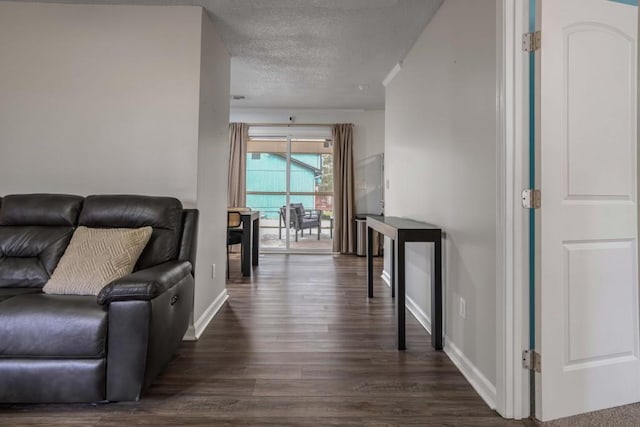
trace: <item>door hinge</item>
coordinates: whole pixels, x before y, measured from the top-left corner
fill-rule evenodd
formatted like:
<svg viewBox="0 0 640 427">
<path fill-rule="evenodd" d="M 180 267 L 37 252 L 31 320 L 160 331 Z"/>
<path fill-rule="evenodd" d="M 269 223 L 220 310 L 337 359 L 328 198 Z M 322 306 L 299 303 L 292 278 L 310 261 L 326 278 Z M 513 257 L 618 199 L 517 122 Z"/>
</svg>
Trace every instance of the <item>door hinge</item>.
<svg viewBox="0 0 640 427">
<path fill-rule="evenodd" d="M 530 209 L 537 209 L 541 208 L 541 191 L 537 189 L 526 189 L 522 191 L 522 204 L 523 208 Z"/>
<path fill-rule="evenodd" d="M 541 31 L 536 31 L 534 32 L 524 33 L 522 37 L 522 50 L 525 52 L 531 52 L 539 50 L 541 47 Z"/>
<path fill-rule="evenodd" d="M 532 370 L 539 373 L 541 372 L 541 358 L 540 354 L 533 350 L 524 350 L 522 354 L 522 363 L 524 369 Z"/>
</svg>

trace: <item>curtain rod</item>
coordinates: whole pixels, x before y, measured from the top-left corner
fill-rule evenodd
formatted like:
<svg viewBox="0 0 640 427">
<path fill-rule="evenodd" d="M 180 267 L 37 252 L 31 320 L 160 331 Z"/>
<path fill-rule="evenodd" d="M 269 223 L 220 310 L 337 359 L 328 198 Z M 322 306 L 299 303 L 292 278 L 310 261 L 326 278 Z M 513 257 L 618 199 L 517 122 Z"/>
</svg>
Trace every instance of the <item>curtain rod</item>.
<svg viewBox="0 0 640 427">
<path fill-rule="evenodd" d="M 295 123 L 248 123 L 249 126 L 273 127 L 332 127 L 334 124 L 321 124 L 299 123 L 301 124 Z"/>
</svg>

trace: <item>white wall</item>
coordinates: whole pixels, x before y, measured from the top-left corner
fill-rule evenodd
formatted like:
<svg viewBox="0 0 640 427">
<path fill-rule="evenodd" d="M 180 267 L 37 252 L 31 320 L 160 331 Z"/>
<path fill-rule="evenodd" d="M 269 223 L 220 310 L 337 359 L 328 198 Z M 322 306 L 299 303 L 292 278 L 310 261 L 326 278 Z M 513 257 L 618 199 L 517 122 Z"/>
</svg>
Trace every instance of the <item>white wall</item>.
<svg viewBox="0 0 640 427">
<path fill-rule="evenodd" d="M 208 315 L 207 310 L 212 302 L 217 300 L 222 293 L 226 295 L 225 284 L 226 244 L 226 219 L 229 142 L 230 58 L 207 13 L 202 14 L 202 58 L 200 74 L 200 117 L 199 124 L 197 206 L 200 212 L 198 255 L 196 273 L 197 288 L 195 297 L 194 316 L 197 322 L 204 315 L 198 326 L 205 325 Z M 212 279 L 211 264 L 216 264 L 216 276 Z"/>
<path fill-rule="evenodd" d="M 386 193 L 386 211 L 388 215 L 412 218 L 440 225 L 446 234 L 444 260 L 446 349 L 464 366 L 476 387 L 487 400 L 495 399 L 496 365 L 496 219 L 497 212 L 496 95 L 496 2 L 492 0 L 446 0 L 432 19 L 404 61 L 401 71 L 386 88 L 386 118 L 385 165 L 389 188 Z M 430 264 L 431 252 L 426 245 L 412 244 L 406 253 L 407 294 L 425 312 L 429 314 Z M 459 300 L 462 296 L 466 301 L 466 319 L 459 317 Z"/>
<path fill-rule="evenodd" d="M 196 283 L 195 320 L 199 319 L 224 288 L 224 275 L 211 279 L 211 264 L 225 265 L 224 237 L 226 220 L 222 211 L 226 203 L 229 83 L 229 57 L 201 7 L 72 5 L 0 2 L 0 194 L 36 192 L 55 192 L 75 194 L 125 193 L 174 196 L 188 207 L 198 207 L 201 211 Z"/>
<path fill-rule="evenodd" d="M 0 7 L 0 186 L 0 194 L 31 192 L 58 192 L 85 195 L 95 193 L 132 193 L 174 196 L 193 206 L 196 200 L 199 78 L 200 56 L 200 9 L 193 7 L 152 7 L 2 3 Z"/>
<path fill-rule="evenodd" d="M 294 123 L 311 124 L 321 124 L 354 123 L 354 164 L 357 168 L 365 159 L 384 153 L 384 136 L 385 132 L 384 121 L 384 110 L 311 110 L 293 109 L 289 110 L 279 109 L 265 109 L 239 108 L 231 108 L 230 122 L 261 123 L 272 123 L 279 124 L 288 122 L 290 116 L 296 117 Z M 366 200 L 364 193 L 368 189 L 356 183 L 355 187 L 356 199 L 356 212 L 366 212 L 366 207 L 358 206 L 358 200 Z"/>
</svg>

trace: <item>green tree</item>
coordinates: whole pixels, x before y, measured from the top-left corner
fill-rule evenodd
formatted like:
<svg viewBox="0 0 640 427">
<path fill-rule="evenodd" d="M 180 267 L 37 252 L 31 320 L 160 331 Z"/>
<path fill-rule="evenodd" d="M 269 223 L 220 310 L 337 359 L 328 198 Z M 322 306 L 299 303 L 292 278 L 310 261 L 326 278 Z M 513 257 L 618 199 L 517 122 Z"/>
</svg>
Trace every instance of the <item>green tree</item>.
<svg viewBox="0 0 640 427">
<path fill-rule="evenodd" d="M 321 154 L 321 166 L 322 174 L 320 182 L 317 191 L 322 192 L 333 192 L 333 154 Z"/>
</svg>

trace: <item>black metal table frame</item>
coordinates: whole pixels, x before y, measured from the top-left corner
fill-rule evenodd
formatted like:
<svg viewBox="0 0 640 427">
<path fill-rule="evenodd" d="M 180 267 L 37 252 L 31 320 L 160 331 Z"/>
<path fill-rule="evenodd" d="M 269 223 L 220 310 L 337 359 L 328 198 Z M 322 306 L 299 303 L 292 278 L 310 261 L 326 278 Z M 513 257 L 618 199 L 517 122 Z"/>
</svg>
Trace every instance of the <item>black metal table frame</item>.
<svg viewBox="0 0 640 427">
<path fill-rule="evenodd" d="M 243 276 L 251 276 L 252 272 L 252 266 L 258 265 L 259 261 L 259 245 L 260 235 L 259 231 L 260 213 L 259 211 L 246 211 L 244 212 L 240 212 L 243 232 L 242 235 L 242 261 L 241 270 Z"/>
<path fill-rule="evenodd" d="M 405 243 L 410 242 L 434 243 L 433 276 L 431 291 L 431 344 L 437 350 L 443 350 L 442 319 L 443 296 L 442 283 L 442 230 L 438 227 L 425 223 L 394 217 L 367 216 L 367 265 L 368 297 L 373 298 L 373 234 L 374 230 L 392 239 L 391 262 L 391 282 L 392 296 L 396 297 L 396 306 L 397 327 L 396 342 L 398 350 L 406 350 L 406 344 L 405 321 L 406 317 L 405 272 Z"/>
</svg>

